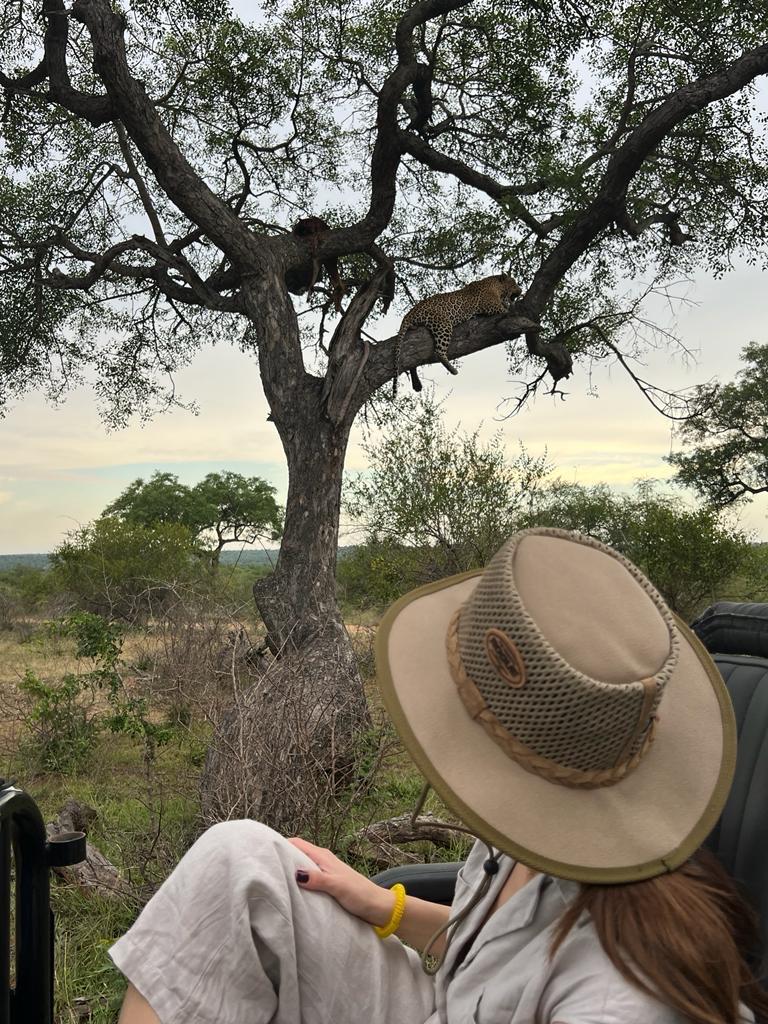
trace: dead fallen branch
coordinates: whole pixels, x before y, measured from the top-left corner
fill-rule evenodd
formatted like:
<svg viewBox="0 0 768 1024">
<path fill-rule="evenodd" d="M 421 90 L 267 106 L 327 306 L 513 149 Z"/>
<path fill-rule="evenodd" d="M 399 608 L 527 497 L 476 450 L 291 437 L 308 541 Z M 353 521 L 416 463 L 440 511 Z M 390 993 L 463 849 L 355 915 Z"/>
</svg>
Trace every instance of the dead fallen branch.
<svg viewBox="0 0 768 1024">
<path fill-rule="evenodd" d="M 428 841 L 438 846 L 449 847 L 455 836 L 449 823 L 442 820 L 429 812 L 413 820 L 410 813 L 375 822 L 355 832 L 347 849 L 347 854 L 366 859 L 378 870 L 406 863 L 417 863 L 422 861 L 423 857 L 402 849 L 401 844 Z"/>
<path fill-rule="evenodd" d="M 65 867 L 54 867 L 54 873 L 64 881 L 85 890 L 111 896 L 119 895 L 123 896 L 132 894 L 128 883 L 120 877 L 118 870 L 86 837 L 86 859 L 80 863 Z M 45 825 L 48 838 L 71 832 L 83 832 L 87 834 L 97 816 L 97 812 L 92 808 L 73 799 L 68 799 L 54 820 Z"/>
</svg>

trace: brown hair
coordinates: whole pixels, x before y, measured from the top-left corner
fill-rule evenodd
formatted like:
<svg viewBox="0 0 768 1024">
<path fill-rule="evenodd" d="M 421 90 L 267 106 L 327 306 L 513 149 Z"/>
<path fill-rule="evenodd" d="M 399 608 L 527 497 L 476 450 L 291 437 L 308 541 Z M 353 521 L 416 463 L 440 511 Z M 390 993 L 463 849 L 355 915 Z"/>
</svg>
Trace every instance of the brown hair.
<svg viewBox="0 0 768 1024">
<path fill-rule="evenodd" d="M 752 1009 L 758 1022 L 768 1021 L 768 993 L 761 988 L 748 964 L 760 951 L 759 919 L 718 860 L 708 849 L 700 848 L 688 861 L 670 873 L 639 882 L 609 885 L 583 884 L 578 895 L 559 920 L 549 951 L 551 958 L 585 909 L 590 914 L 605 954 L 627 981 L 674 1009 L 693 1024 L 739 1024 L 738 1004 L 740 1000 Z"/>
</svg>

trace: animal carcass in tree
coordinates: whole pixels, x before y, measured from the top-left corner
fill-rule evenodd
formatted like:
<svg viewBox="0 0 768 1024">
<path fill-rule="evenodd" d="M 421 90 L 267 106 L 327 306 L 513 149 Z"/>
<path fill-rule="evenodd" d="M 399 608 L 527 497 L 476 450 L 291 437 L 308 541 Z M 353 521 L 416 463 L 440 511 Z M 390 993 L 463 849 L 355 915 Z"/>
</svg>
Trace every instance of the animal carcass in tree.
<svg viewBox="0 0 768 1024">
<path fill-rule="evenodd" d="M 332 288 L 332 297 L 336 311 L 342 314 L 341 297 L 346 293 L 346 288 L 340 275 L 337 257 L 333 256 L 320 260 L 316 254 L 321 238 L 332 229 L 322 218 L 313 216 L 298 220 L 293 226 L 292 234 L 310 242 L 310 248 L 314 258 L 291 269 L 285 275 L 286 286 L 291 293 L 299 295 L 310 295 L 324 271 Z"/>
</svg>

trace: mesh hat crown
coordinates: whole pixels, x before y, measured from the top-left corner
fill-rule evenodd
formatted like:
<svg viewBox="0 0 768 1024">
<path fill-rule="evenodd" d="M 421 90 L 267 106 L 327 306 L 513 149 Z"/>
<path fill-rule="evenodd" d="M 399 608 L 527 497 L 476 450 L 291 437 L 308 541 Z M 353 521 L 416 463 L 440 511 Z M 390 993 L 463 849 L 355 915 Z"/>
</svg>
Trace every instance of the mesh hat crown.
<svg viewBox="0 0 768 1024">
<path fill-rule="evenodd" d="M 678 661 L 679 639 L 674 620 L 659 594 L 635 566 L 612 549 L 584 535 L 541 527 L 511 537 L 493 557 L 467 602 L 454 614 L 447 632 L 448 659 L 452 675 L 467 711 L 508 755 L 525 769 L 561 785 L 589 788 L 616 784 L 636 767 L 650 748 L 665 687 Z"/>
</svg>

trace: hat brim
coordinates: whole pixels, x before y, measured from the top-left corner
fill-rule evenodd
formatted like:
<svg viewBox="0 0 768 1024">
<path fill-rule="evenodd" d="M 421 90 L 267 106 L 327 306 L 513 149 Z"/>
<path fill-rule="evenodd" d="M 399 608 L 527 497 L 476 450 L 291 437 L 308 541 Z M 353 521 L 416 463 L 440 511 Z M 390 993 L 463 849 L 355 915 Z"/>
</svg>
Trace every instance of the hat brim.
<svg viewBox="0 0 768 1024">
<path fill-rule="evenodd" d="M 576 789 L 555 784 L 526 770 L 509 757 L 470 716 L 459 696 L 446 657 L 446 633 L 453 614 L 464 604 L 479 580 L 481 571 L 454 576 L 408 593 L 387 611 L 378 629 L 376 644 L 377 675 L 384 702 L 408 753 L 443 801 L 477 836 L 530 867 L 563 878 L 592 883 L 619 883 L 652 877 L 677 868 L 697 849 L 716 823 L 732 784 L 736 751 L 736 723 L 728 691 L 714 663 L 696 637 L 679 619 L 680 657 L 661 702 L 654 742 L 640 764 L 618 784 L 594 789 Z"/>
</svg>

